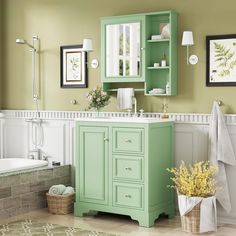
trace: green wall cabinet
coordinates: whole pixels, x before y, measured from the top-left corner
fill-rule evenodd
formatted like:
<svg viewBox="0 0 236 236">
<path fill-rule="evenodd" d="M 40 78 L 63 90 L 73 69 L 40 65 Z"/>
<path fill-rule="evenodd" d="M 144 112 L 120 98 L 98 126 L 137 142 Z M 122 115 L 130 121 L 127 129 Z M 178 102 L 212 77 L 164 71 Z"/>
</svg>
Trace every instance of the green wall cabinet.
<svg viewBox="0 0 236 236">
<path fill-rule="evenodd" d="M 101 21 L 101 78 L 104 90 L 109 91 L 117 91 L 117 88 L 124 87 L 131 87 L 135 88 L 135 91 L 143 91 L 146 96 L 172 96 L 177 94 L 177 13 L 173 11 L 163 11 L 161 12 L 156 12 L 121 16 L 103 17 Z M 161 29 L 167 24 L 169 24 L 170 33 L 169 35 L 159 39 L 152 39 L 152 36 L 161 34 Z M 151 91 L 156 88 L 160 88 L 167 91 L 163 94 L 153 94 Z M 161 66 L 161 61 L 165 55 L 166 61 L 166 66 Z M 169 86 L 168 91 L 166 89 L 167 82 Z M 154 66 L 154 64 L 159 63 L 159 66 Z"/>
<path fill-rule="evenodd" d="M 165 168 L 173 166 L 173 122 L 138 123 L 114 122 L 77 121 L 76 130 L 76 201 L 74 205 L 75 216 L 81 216 L 85 213 L 91 210 L 96 211 L 108 212 L 127 215 L 138 221 L 140 226 L 149 227 L 153 225 L 155 220 L 161 213 L 165 213 L 171 218 L 174 214 L 174 204 L 173 191 L 166 187 L 170 182 L 170 177 Z"/>
</svg>

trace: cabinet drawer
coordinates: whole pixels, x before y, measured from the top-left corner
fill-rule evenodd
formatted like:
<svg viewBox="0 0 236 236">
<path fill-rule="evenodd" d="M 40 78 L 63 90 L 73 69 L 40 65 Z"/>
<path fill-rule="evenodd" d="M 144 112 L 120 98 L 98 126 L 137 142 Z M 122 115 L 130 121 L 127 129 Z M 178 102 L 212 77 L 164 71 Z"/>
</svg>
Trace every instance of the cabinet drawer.
<svg viewBox="0 0 236 236">
<path fill-rule="evenodd" d="M 116 206 L 121 206 L 133 208 L 143 208 L 143 186 L 141 185 L 130 184 L 120 183 L 113 183 L 113 205 Z"/>
<path fill-rule="evenodd" d="M 144 150 L 144 129 L 134 128 L 113 128 L 113 152 L 123 152 L 136 153 L 143 154 Z"/>
<path fill-rule="evenodd" d="M 113 155 L 113 178 L 116 179 L 122 179 L 135 180 L 139 181 L 143 180 L 143 170 L 142 159 L 141 157 L 133 156 L 129 156 L 121 155 L 123 156 L 117 155 Z"/>
</svg>

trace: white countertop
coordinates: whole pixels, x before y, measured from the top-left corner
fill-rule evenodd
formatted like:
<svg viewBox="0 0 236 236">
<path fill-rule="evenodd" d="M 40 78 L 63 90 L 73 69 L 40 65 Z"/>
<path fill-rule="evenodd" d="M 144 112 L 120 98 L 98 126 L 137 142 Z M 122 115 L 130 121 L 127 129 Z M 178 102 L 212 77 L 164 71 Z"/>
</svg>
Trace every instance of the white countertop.
<svg viewBox="0 0 236 236">
<path fill-rule="evenodd" d="M 119 123 L 123 122 L 128 123 L 155 123 L 168 122 L 172 122 L 175 120 L 169 119 L 165 119 L 153 118 L 149 118 L 131 117 L 93 117 L 95 118 L 91 117 L 92 118 L 86 117 L 88 118 L 79 118 L 75 120 L 78 121 L 86 121 L 91 122 L 89 121 L 98 122 L 115 122 Z"/>
</svg>

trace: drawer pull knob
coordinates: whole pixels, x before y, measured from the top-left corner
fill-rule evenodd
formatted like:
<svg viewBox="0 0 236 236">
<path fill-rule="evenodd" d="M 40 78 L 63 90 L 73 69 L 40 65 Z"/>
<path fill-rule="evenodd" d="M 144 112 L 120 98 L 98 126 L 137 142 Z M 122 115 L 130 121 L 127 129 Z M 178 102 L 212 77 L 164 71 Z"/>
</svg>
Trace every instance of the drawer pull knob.
<svg viewBox="0 0 236 236">
<path fill-rule="evenodd" d="M 131 143 L 132 141 L 129 139 L 125 139 L 126 144 L 127 143 Z"/>
<path fill-rule="evenodd" d="M 104 138 L 104 141 L 109 141 L 109 139 L 108 138 Z"/>
<path fill-rule="evenodd" d="M 128 198 L 132 198 L 132 196 L 128 194 L 125 194 L 125 197 Z"/>
<path fill-rule="evenodd" d="M 130 167 L 125 167 L 125 170 L 127 170 L 131 171 L 133 169 Z"/>
</svg>

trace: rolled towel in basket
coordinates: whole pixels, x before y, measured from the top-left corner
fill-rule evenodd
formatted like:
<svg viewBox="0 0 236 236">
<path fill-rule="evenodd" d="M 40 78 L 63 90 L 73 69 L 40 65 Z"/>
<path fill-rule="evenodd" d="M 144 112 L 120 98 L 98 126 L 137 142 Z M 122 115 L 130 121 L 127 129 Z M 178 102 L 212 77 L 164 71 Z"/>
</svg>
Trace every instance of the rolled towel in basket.
<svg viewBox="0 0 236 236">
<path fill-rule="evenodd" d="M 74 192 L 74 188 L 70 186 L 68 186 L 68 188 L 67 186 L 65 190 L 62 194 L 62 195 L 71 194 L 75 193 Z"/>
<path fill-rule="evenodd" d="M 58 185 L 54 185 L 50 187 L 49 192 L 50 195 L 62 195 L 62 193 L 66 190 L 66 186 L 64 185 L 60 184 Z"/>
</svg>

